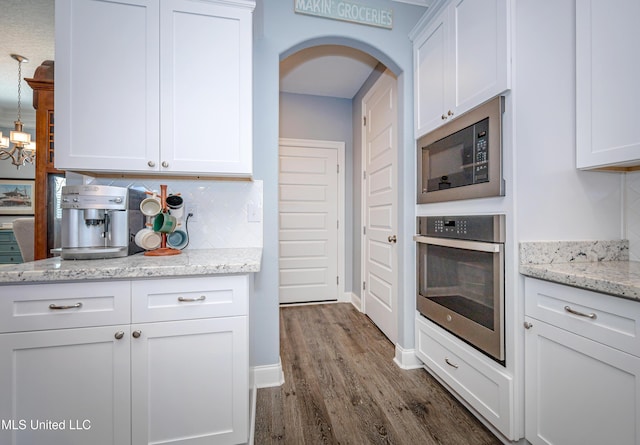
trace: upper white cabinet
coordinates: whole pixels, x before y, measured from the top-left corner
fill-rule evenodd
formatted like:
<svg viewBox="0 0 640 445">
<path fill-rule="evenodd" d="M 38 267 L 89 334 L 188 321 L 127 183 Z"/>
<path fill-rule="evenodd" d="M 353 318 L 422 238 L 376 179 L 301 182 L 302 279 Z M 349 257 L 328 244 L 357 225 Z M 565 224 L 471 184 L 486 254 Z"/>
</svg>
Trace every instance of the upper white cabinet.
<svg viewBox="0 0 640 445">
<path fill-rule="evenodd" d="M 164 0 L 160 2 L 156 0 L 56 0 L 56 168 L 68 170 L 105 172 L 221 176 L 252 176 L 252 13 L 255 3 L 248 0 Z"/>
<path fill-rule="evenodd" d="M 640 134 L 637 129 L 640 118 L 640 90 L 637 83 L 640 78 L 640 58 L 636 47 L 640 39 L 640 29 L 637 25 L 637 18 L 640 14 L 640 0 L 620 0 L 613 3 L 606 0 L 576 1 L 576 118 L 577 168 L 584 169 L 605 167 L 616 167 L 622 170 L 632 167 L 640 168 Z"/>
<path fill-rule="evenodd" d="M 509 41 L 510 23 L 509 10 L 510 0 L 453 0 L 438 15 L 417 26 L 412 35 L 414 54 L 415 137 L 418 138 L 461 114 L 510 88 L 510 48 Z"/>
</svg>

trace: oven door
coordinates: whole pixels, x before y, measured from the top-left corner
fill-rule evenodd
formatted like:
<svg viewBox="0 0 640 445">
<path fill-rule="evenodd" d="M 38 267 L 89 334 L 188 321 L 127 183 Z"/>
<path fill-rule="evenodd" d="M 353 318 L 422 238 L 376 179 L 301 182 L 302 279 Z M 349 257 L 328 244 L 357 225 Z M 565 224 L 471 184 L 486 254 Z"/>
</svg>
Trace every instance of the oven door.
<svg viewBox="0 0 640 445">
<path fill-rule="evenodd" d="M 504 244 L 421 236 L 416 236 L 418 254 L 417 289 L 417 309 L 424 316 L 500 362 L 504 362 Z"/>
</svg>

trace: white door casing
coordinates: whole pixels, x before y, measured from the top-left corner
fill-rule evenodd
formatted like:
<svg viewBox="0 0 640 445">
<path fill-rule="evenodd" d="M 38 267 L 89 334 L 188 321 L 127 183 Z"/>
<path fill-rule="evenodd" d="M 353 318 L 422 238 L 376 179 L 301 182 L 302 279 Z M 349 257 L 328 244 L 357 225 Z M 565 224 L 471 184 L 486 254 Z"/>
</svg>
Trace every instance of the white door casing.
<svg viewBox="0 0 640 445">
<path fill-rule="evenodd" d="M 286 139 L 280 139 L 279 172 L 279 295 L 280 303 L 294 303 L 342 300 L 344 284 L 344 230 L 342 222 L 344 218 L 344 142 Z"/>
<path fill-rule="evenodd" d="M 362 238 L 363 310 L 395 345 L 397 338 L 397 244 L 397 163 L 397 80 L 387 69 L 363 99 L 363 147 L 362 160 L 363 174 L 362 201 L 363 205 L 362 212 L 363 229 Z"/>
</svg>

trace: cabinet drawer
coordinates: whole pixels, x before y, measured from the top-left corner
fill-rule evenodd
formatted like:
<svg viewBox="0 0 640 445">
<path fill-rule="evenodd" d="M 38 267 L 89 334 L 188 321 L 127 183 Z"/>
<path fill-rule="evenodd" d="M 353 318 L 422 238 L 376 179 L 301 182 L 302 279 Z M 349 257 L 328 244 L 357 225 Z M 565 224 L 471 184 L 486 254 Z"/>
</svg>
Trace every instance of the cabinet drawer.
<svg viewBox="0 0 640 445">
<path fill-rule="evenodd" d="M 248 315 L 249 275 L 224 275 L 216 277 L 206 277 L 153 280 L 140 280 L 132 282 L 132 323 L 179 320 L 242 315 Z"/>
<path fill-rule="evenodd" d="M 513 409 L 513 380 L 499 364 L 494 365 L 478 357 L 462 347 L 444 331 L 418 314 L 416 318 L 416 343 L 417 355 L 425 364 L 429 370 L 448 385 L 459 396 L 475 409 L 507 437 L 514 440 L 511 416 Z"/>
<path fill-rule="evenodd" d="M 16 252 L 8 254 L 7 254 L 0 252 L 0 264 L 13 264 L 22 263 L 23 261 L 20 252 Z"/>
<path fill-rule="evenodd" d="M 11 242 L 13 243 L 0 243 L 0 255 L 4 254 L 19 253 L 20 253 L 19 247 L 16 242 Z"/>
<path fill-rule="evenodd" d="M 640 357 L 639 321 L 640 317 L 640 303 L 633 301 L 555 283 L 525 277 L 525 309 L 526 315 L 623 351 Z"/>
<path fill-rule="evenodd" d="M 15 242 L 15 237 L 12 230 L 0 230 L 0 245 L 4 243 L 11 243 Z"/>
<path fill-rule="evenodd" d="M 39 330 L 125 324 L 130 323 L 130 308 L 129 304 L 130 282 L 124 281 L 114 281 L 107 284 L 98 282 L 22 285 L 0 286 L 0 332 L 38 331 Z"/>
</svg>

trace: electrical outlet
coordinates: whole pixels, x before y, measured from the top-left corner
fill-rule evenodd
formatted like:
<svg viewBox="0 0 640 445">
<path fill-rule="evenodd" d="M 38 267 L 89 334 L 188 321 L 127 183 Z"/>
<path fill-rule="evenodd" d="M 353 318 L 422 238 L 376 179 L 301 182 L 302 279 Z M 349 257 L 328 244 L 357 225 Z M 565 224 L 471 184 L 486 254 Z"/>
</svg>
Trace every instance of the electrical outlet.
<svg viewBox="0 0 640 445">
<path fill-rule="evenodd" d="M 197 206 L 193 206 L 188 209 L 187 216 L 189 216 L 189 221 L 192 222 L 197 222 L 198 220 L 198 208 Z"/>
</svg>

